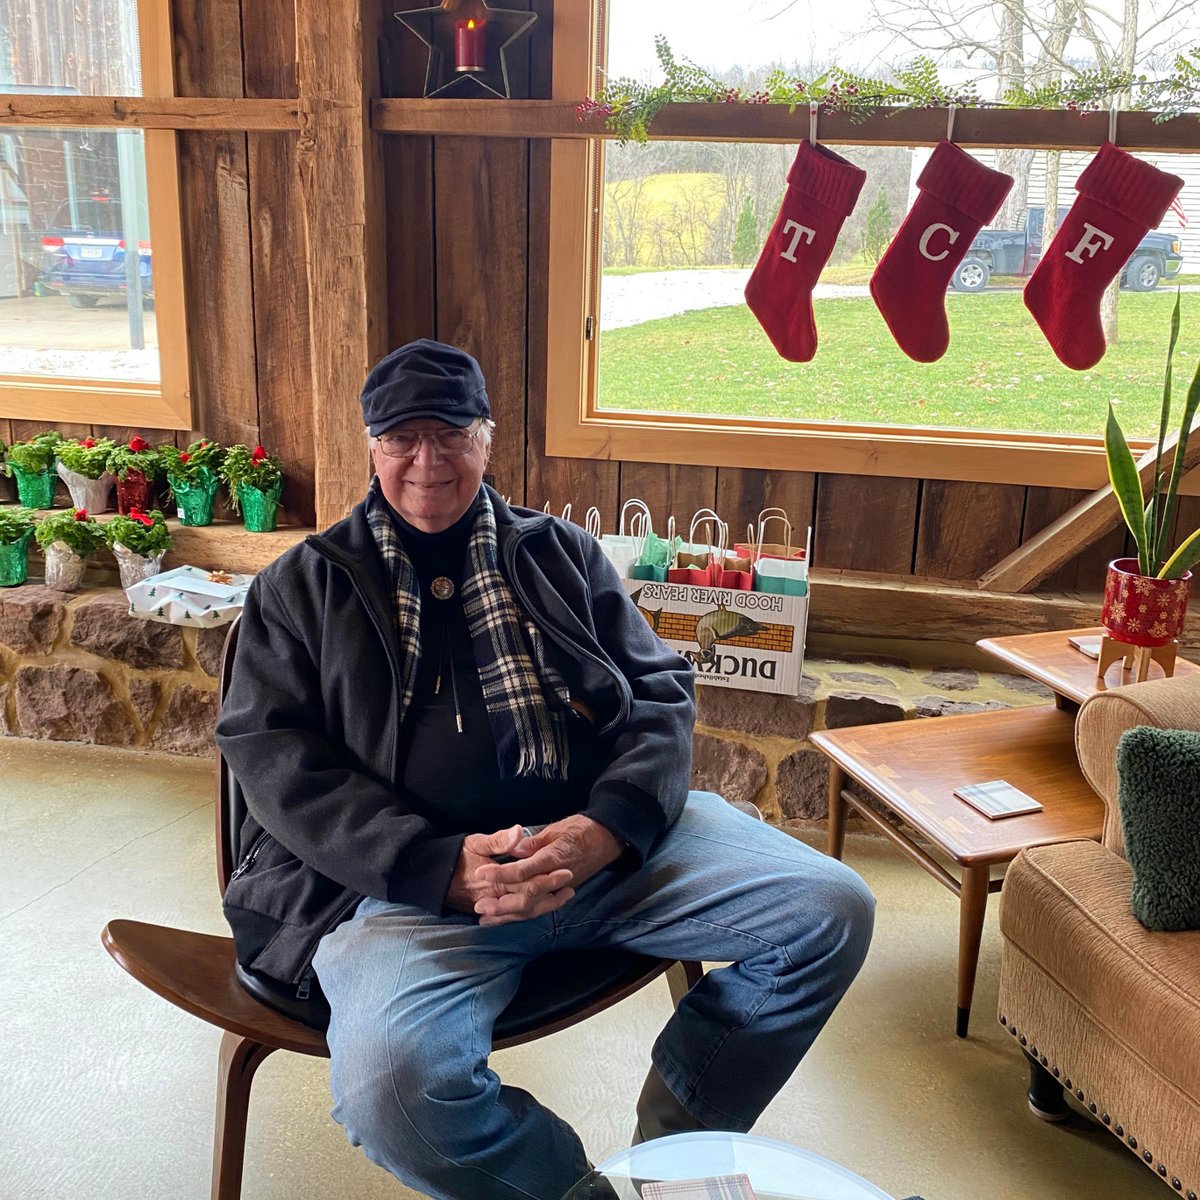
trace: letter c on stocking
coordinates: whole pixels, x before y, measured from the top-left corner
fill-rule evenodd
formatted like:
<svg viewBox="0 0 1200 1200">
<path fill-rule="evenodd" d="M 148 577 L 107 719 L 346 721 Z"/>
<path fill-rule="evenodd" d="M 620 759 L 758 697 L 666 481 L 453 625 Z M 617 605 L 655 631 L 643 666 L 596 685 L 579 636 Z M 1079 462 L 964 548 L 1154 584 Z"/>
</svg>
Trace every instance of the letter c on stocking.
<svg viewBox="0 0 1200 1200">
<path fill-rule="evenodd" d="M 928 248 L 931 237 L 936 231 L 945 231 L 948 235 L 949 244 L 953 245 L 958 241 L 959 233 L 949 225 L 942 223 L 933 223 L 925 229 L 919 241 L 919 253 L 930 261 L 940 261 L 948 256 L 949 251 L 944 249 L 938 254 L 930 253 Z"/>
</svg>

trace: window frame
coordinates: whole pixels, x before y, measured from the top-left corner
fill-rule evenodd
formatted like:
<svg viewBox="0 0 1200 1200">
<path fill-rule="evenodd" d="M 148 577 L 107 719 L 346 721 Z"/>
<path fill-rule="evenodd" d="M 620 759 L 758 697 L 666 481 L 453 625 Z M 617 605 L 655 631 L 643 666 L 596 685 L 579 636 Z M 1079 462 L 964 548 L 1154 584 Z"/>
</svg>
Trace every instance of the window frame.
<svg viewBox="0 0 1200 1200">
<path fill-rule="evenodd" d="M 602 330 L 598 326 L 603 136 L 551 140 L 550 167 L 547 398 L 546 455 L 562 457 L 847 474 L 1092 489 L 1108 483 L 1102 436 L 982 431 L 961 428 L 866 424 L 600 410 L 596 395 Z M 559 101 L 596 93 L 605 45 L 604 0 L 591 0 L 555 24 L 553 94 Z M 675 106 L 712 111 L 683 125 L 711 129 L 724 118 L 731 128 L 699 134 L 661 132 L 672 140 L 782 140 L 739 135 L 732 125 L 741 121 L 741 106 Z M 870 122 L 848 132 L 841 121 L 838 134 L 829 134 L 829 144 L 935 144 L 935 140 L 870 135 Z M 1012 138 L 1011 145 L 1059 149 L 1029 122 L 1035 140 Z M 1183 135 L 1172 150 L 1200 153 L 1200 130 L 1193 129 L 1190 141 Z M 1184 494 L 1200 494 L 1200 469 L 1182 481 Z M 1147 440 L 1131 442 L 1136 452 L 1152 444 Z"/>
<path fill-rule="evenodd" d="M 0 373 L 0 418 L 188 431 L 193 426 L 186 316 L 177 134 L 170 128 L 143 128 L 150 228 L 155 276 L 155 311 L 160 373 L 159 382 L 124 381 L 119 379 Z M 170 98 L 175 96 L 170 0 L 138 0 L 139 47 L 142 71 L 142 94 L 138 97 L 87 97 L 92 101 L 110 101 L 119 112 L 123 101 Z M 75 128 L 61 114 L 22 118 L 22 128 Z"/>
</svg>

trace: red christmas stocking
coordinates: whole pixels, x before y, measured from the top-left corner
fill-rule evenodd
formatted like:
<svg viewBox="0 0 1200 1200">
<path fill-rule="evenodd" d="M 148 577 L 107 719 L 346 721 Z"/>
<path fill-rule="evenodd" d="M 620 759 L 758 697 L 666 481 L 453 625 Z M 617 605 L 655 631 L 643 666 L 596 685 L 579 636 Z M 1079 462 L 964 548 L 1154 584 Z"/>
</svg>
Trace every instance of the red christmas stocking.
<svg viewBox="0 0 1200 1200">
<path fill-rule="evenodd" d="M 944 294 L 952 276 L 966 254 L 980 228 L 996 215 L 1013 182 L 1010 176 L 988 168 L 948 140 L 939 143 L 916 181 L 921 193 L 877 266 L 870 283 L 871 294 L 898 345 L 911 359 L 933 363 L 944 354 L 950 341 L 944 306 Z"/>
<path fill-rule="evenodd" d="M 1024 301 L 1061 362 L 1078 371 L 1094 366 L 1104 356 L 1106 344 L 1100 318 L 1100 297 L 1148 231 L 1160 223 L 1184 182 L 1106 142 L 1082 173 L 1075 186 L 1079 195 L 1024 289 Z"/>
<path fill-rule="evenodd" d="M 852 211 L 866 177 L 864 171 L 828 149 L 802 141 L 787 178 L 787 187 L 781 208 L 745 290 L 745 299 L 780 355 L 793 362 L 809 362 L 817 350 L 817 336 L 812 309 L 812 288 L 829 258 L 844 220 Z"/>
</svg>

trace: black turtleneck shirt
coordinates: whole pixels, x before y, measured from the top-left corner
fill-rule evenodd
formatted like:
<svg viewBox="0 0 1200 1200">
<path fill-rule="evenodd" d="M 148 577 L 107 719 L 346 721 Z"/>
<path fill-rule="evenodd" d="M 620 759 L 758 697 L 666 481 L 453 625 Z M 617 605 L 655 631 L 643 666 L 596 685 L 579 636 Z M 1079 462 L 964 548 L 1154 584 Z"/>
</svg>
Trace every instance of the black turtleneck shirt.
<svg viewBox="0 0 1200 1200">
<path fill-rule="evenodd" d="M 435 836 L 413 849 L 404 886 L 394 898 L 440 912 L 464 835 L 471 832 L 490 833 L 515 824 L 544 824 L 585 809 L 599 769 L 588 722 L 572 713 L 569 722 L 570 765 L 566 781 L 549 781 L 534 777 L 500 778 L 495 746 L 461 594 L 469 541 L 479 500 L 448 530 L 431 534 L 415 528 L 392 509 L 393 524 L 415 571 L 420 592 L 420 658 L 411 702 L 400 729 L 401 781 L 406 802 L 431 824 Z M 442 601 L 430 589 L 438 578 L 450 580 L 454 594 Z M 456 712 L 462 723 L 462 733 L 457 729 Z"/>
</svg>

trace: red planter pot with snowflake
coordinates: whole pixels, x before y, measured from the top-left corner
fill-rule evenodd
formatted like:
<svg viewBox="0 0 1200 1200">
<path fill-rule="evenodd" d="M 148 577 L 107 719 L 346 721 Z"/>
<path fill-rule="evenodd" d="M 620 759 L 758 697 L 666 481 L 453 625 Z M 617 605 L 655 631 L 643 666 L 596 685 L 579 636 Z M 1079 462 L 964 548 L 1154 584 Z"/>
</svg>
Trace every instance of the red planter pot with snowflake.
<svg viewBox="0 0 1200 1200">
<path fill-rule="evenodd" d="M 1111 561 L 1107 570 L 1102 616 L 1102 624 L 1109 636 L 1116 640 L 1140 647 L 1153 647 L 1165 645 L 1175 640 L 1182 630 L 1186 616 L 1192 573 L 1188 571 L 1178 579 L 1161 579 L 1139 574 L 1137 558 L 1124 558 Z"/>
</svg>

